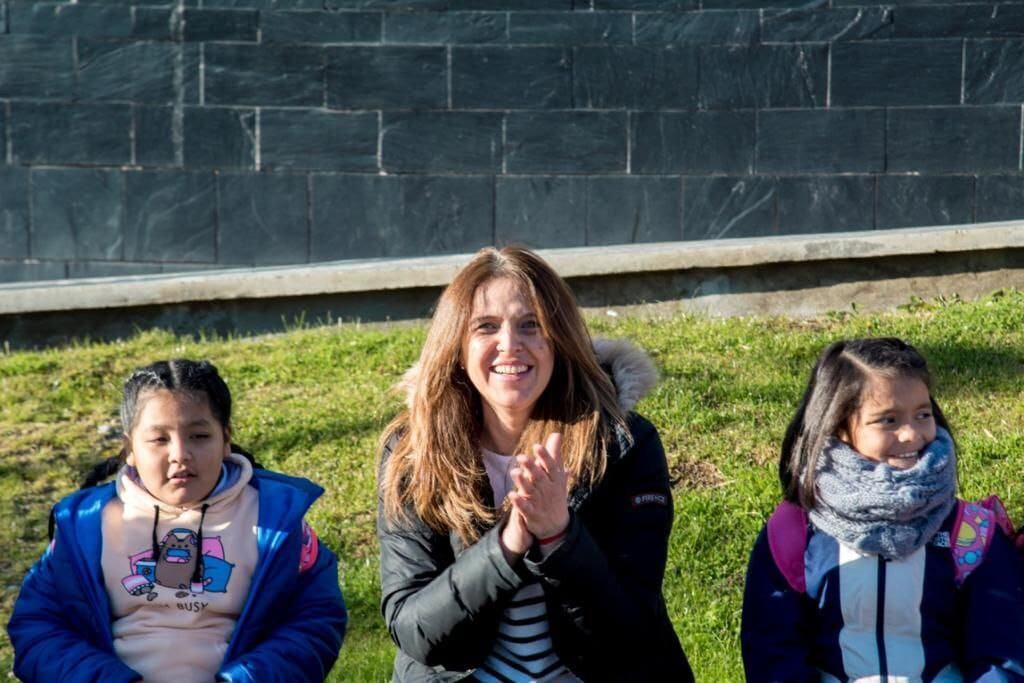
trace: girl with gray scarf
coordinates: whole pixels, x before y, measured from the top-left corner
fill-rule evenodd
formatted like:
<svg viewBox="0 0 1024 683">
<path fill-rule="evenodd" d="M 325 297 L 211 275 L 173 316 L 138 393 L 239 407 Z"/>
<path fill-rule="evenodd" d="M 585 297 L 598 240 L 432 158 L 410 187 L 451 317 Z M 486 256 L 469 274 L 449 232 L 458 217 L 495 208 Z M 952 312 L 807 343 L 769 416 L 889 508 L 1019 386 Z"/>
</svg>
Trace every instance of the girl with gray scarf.
<svg viewBox="0 0 1024 683">
<path fill-rule="evenodd" d="M 783 442 L 779 471 L 786 505 L 806 521 L 806 540 L 796 589 L 772 553 L 780 541 L 763 530 L 752 553 L 746 581 L 741 638 L 747 681 L 1024 681 L 1024 589 L 1021 563 L 1009 539 L 995 530 L 982 562 L 959 583 L 950 546 L 957 510 L 956 446 L 950 427 L 933 397 L 927 363 L 915 348 L 896 338 L 845 340 L 830 345 L 820 357 Z"/>
</svg>

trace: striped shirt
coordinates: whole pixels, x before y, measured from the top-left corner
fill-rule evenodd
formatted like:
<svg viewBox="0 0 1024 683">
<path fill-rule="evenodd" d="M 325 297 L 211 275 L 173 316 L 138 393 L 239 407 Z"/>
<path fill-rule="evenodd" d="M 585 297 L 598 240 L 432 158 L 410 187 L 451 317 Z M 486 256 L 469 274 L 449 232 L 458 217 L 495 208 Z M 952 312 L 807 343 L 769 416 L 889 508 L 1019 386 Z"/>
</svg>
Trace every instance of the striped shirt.
<svg viewBox="0 0 1024 683">
<path fill-rule="evenodd" d="M 494 647 L 482 665 L 475 671 L 474 680 L 486 683 L 503 683 L 571 681 L 578 680 L 562 663 L 554 649 L 550 635 L 544 591 L 538 582 L 533 581 L 524 585 L 513 597 L 502 614 Z M 482 449 L 482 455 L 496 503 L 504 500 L 510 484 L 507 474 L 513 457 Z"/>
<path fill-rule="evenodd" d="M 554 649 L 550 634 L 543 588 L 536 582 L 531 582 L 522 587 L 515 595 L 503 613 L 494 647 L 482 665 L 475 673 L 476 680 L 488 683 L 515 683 L 529 681 L 553 681 L 562 680 L 571 675 L 562 663 Z"/>
</svg>

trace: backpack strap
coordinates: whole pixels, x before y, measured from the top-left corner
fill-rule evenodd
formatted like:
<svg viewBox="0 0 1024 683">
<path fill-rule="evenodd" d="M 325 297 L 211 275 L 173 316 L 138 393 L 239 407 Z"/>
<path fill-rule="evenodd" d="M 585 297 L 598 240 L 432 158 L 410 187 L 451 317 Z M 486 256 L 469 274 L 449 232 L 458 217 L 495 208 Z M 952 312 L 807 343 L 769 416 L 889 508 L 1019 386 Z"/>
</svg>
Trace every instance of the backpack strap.
<svg viewBox="0 0 1024 683">
<path fill-rule="evenodd" d="M 767 523 L 767 537 L 772 556 L 776 565 L 792 589 L 799 593 L 806 593 L 806 581 L 804 567 L 804 554 L 807 543 L 807 515 L 805 510 L 797 504 L 784 500 L 774 510 Z"/>
<path fill-rule="evenodd" d="M 957 586 L 961 586 L 971 572 L 975 570 L 983 561 L 997 529 L 1001 530 L 1012 539 L 1014 535 L 1013 527 L 1006 512 L 1005 507 L 997 496 L 993 495 L 976 502 L 969 502 L 958 499 L 956 516 L 951 531 L 951 551 L 954 564 L 955 580 Z"/>
</svg>

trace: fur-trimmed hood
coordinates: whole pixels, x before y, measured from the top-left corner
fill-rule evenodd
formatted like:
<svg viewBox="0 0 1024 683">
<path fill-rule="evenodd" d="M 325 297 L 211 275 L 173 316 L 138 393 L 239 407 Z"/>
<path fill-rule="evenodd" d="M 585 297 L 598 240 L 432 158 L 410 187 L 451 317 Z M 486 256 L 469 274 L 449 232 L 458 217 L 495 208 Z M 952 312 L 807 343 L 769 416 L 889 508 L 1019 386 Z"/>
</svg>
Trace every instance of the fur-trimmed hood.
<svg viewBox="0 0 1024 683">
<path fill-rule="evenodd" d="M 633 410 L 638 402 L 652 390 L 659 380 L 658 371 L 649 355 L 643 350 L 630 341 L 623 339 L 604 339 L 598 338 L 593 340 L 593 347 L 599 363 L 610 374 L 617 392 L 619 406 L 625 413 Z M 394 388 L 405 396 L 406 405 L 411 407 L 419 372 L 418 361 L 406 371 Z"/>
</svg>

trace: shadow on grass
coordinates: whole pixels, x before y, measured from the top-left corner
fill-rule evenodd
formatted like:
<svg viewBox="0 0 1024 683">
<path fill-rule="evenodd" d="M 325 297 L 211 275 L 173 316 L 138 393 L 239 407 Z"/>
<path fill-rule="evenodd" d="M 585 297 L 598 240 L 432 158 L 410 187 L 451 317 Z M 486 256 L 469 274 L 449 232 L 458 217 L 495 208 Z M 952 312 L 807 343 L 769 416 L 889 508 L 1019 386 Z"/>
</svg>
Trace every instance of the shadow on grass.
<svg viewBox="0 0 1024 683">
<path fill-rule="evenodd" d="M 256 454 L 271 451 L 283 454 L 287 454 L 300 449 L 307 449 L 315 445 L 334 442 L 348 443 L 354 437 L 363 437 L 372 436 L 375 440 L 387 423 L 388 418 L 370 415 L 357 419 L 341 419 L 313 425 L 296 425 L 281 429 L 277 429 L 271 434 L 254 441 L 243 444 Z"/>
<path fill-rule="evenodd" d="M 945 396 L 949 397 L 981 391 L 1008 392 L 1019 392 L 1021 388 L 1021 378 L 1024 374 L 1024 352 L 1014 347 L 979 344 L 970 345 L 957 342 L 943 343 L 922 342 L 914 344 L 928 361 L 934 384 L 940 397 Z"/>
</svg>

